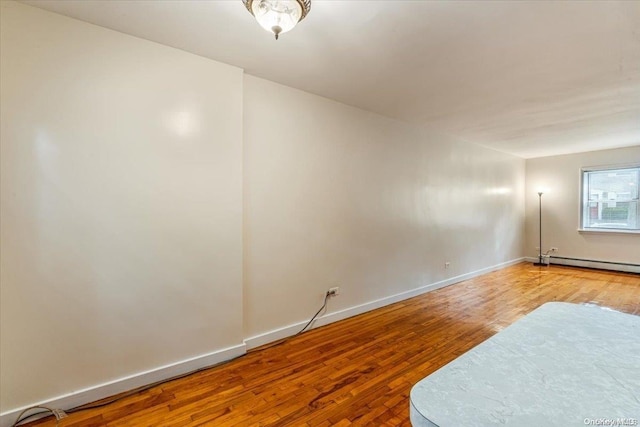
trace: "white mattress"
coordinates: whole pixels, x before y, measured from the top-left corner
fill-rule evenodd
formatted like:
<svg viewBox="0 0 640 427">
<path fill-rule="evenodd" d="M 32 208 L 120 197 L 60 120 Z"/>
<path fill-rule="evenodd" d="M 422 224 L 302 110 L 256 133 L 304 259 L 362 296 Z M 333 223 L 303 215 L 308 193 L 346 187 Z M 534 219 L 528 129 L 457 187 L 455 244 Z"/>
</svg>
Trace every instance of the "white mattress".
<svg viewBox="0 0 640 427">
<path fill-rule="evenodd" d="M 417 427 L 465 427 L 500 425 L 524 427 L 533 426 L 640 425 L 640 317 L 594 306 L 563 303 L 547 303 L 419 382 L 412 388 L 410 398 L 410 415 L 412 424 Z M 596 424 L 610 419 L 619 424 Z"/>
</svg>

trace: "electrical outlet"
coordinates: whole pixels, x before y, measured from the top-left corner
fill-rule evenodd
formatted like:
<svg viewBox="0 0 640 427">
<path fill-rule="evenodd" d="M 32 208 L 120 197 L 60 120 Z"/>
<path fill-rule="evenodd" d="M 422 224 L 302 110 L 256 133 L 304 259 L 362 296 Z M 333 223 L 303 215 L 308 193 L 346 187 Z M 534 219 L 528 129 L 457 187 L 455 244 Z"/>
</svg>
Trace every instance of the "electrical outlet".
<svg viewBox="0 0 640 427">
<path fill-rule="evenodd" d="M 56 421 L 59 421 L 64 418 L 68 417 L 67 413 L 61 409 L 52 409 L 51 411 L 54 416 L 56 419 Z"/>
<path fill-rule="evenodd" d="M 329 288 L 329 289 L 327 292 L 329 296 L 335 296 L 339 295 L 340 291 L 340 288 L 338 287 L 331 287 L 333 288 Z"/>
<path fill-rule="evenodd" d="M 450 266 L 450 262 L 446 261 L 448 262 L 445 262 L 445 269 L 448 269 Z"/>
</svg>

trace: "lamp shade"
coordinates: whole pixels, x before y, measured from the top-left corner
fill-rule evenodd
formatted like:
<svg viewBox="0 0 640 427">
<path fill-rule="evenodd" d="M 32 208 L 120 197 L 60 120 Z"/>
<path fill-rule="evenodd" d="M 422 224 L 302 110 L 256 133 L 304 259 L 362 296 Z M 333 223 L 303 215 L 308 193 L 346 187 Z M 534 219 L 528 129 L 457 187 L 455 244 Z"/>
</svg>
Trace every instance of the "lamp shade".
<svg viewBox="0 0 640 427">
<path fill-rule="evenodd" d="M 243 0 L 247 8 L 254 16 L 260 25 L 266 30 L 273 33 L 277 39 L 280 34 L 285 33 L 294 28 L 297 23 L 305 17 L 310 8 L 310 0 Z"/>
</svg>

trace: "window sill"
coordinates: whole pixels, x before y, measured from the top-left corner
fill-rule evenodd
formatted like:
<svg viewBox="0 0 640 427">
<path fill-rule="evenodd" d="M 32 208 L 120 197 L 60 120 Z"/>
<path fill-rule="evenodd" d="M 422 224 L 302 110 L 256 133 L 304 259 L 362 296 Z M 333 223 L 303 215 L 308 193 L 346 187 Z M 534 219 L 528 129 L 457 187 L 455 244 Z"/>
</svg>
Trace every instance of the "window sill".
<svg viewBox="0 0 640 427">
<path fill-rule="evenodd" d="M 640 230 L 628 230 L 618 229 L 590 228 L 586 229 L 580 228 L 577 231 L 580 233 L 584 233 L 607 234 L 631 234 L 640 235 Z"/>
</svg>

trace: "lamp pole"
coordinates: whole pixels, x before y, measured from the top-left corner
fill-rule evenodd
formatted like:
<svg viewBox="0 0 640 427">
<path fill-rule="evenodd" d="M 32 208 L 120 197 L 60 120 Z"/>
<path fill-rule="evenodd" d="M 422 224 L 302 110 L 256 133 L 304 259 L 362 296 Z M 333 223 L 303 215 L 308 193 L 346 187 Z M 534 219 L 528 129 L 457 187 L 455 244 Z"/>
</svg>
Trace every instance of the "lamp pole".
<svg viewBox="0 0 640 427">
<path fill-rule="evenodd" d="M 542 190 L 538 192 L 539 200 L 539 249 L 538 262 L 537 262 L 533 264 L 537 266 L 541 266 L 546 265 L 543 263 L 542 248 L 542 214 L 541 199 L 543 194 Z"/>
</svg>

